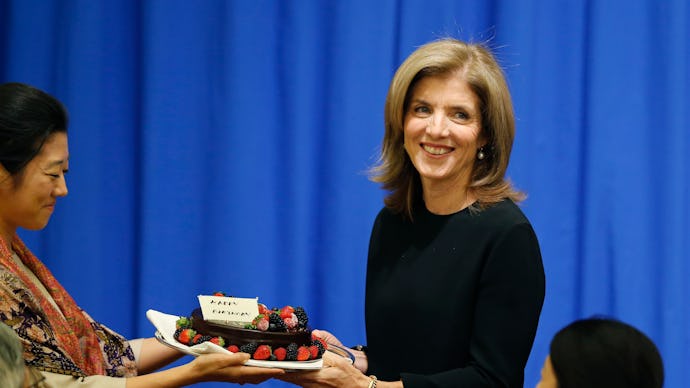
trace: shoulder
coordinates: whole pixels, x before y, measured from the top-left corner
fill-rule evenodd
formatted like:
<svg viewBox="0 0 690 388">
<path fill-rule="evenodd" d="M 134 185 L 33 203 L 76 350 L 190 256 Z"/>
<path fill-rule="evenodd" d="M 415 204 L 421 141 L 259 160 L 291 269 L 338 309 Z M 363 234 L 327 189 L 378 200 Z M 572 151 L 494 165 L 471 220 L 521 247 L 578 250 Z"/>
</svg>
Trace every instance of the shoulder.
<svg viewBox="0 0 690 388">
<path fill-rule="evenodd" d="M 519 207 L 519 206 L 509 199 L 502 200 L 503 201 L 490 205 L 485 208 L 478 211 L 470 212 L 471 218 L 480 225 L 499 229 L 510 228 L 520 225 L 525 225 L 531 227 L 531 223 Z"/>
<path fill-rule="evenodd" d="M 401 213 L 397 213 L 393 211 L 393 210 L 389 208 L 384 206 L 378 213 L 375 219 L 374 224 L 374 228 L 379 227 L 383 224 L 401 224 L 405 223 L 406 219 Z"/>
</svg>

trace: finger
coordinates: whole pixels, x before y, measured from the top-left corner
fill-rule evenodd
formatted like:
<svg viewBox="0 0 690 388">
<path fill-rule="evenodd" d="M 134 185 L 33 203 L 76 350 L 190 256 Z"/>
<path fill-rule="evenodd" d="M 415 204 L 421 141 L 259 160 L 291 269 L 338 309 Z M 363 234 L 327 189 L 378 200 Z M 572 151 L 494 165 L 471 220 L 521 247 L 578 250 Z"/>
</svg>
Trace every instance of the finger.
<svg viewBox="0 0 690 388">
<path fill-rule="evenodd" d="M 279 376 L 285 374 L 285 370 L 277 368 L 268 368 L 258 367 L 242 366 L 242 373 L 244 374 L 256 376 L 265 376 L 270 377 Z"/>
<path fill-rule="evenodd" d="M 316 372 L 310 371 L 294 371 L 277 377 L 277 379 L 294 384 L 298 385 L 317 380 L 316 379 Z"/>
<path fill-rule="evenodd" d="M 217 364 L 216 365 L 221 368 L 228 367 L 238 366 L 242 365 L 250 358 L 249 355 L 244 353 L 226 354 L 214 353 L 216 354 L 205 354 L 198 357 L 204 357 L 208 360 L 210 360 Z"/>
</svg>

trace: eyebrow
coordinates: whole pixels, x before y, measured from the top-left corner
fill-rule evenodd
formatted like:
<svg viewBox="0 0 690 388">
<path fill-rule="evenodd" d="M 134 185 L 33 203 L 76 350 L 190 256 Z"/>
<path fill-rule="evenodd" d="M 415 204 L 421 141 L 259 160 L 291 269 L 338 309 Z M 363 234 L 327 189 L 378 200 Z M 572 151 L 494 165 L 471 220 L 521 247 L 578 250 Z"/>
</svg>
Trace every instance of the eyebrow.
<svg viewBox="0 0 690 388">
<path fill-rule="evenodd" d="M 453 110 L 464 110 L 468 112 L 473 112 L 473 110 L 466 104 L 462 104 L 458 105 L 444 106 L 444 108 L 449 108 Z M 423 99 L 417 98 L 415 98 L 410 101 L 411 105 L 413 103 L 419 103 L 427 105 L 432 105 L 431 103 Z"/>
<path fill-rule="evenodd" d="M 60 166 L 70 159 L 68 158 L 64 160 L 63 159 L 57 160 L 52 161 L 48 163 L 45 167 L 45 169 L 48 169 L 56 166 Z"/>
</svg>

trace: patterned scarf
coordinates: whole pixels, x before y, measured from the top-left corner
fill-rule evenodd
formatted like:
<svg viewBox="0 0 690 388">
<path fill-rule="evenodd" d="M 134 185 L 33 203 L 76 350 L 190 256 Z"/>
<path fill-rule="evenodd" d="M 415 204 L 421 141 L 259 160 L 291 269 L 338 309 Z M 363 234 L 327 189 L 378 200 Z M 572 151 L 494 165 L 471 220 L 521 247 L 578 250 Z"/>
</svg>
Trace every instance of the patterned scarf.
<svg viewBox="0 0 690 388">
<path fill-rule="evenodd" d="M 136 375 L 133 351 L 126 340 L 106 327 L 94 321 L 83 311 L 77 305 L 73 299 L 59 283 L 45 265 L 35 257 L 16 235 L 12 244 L 14 251 L 45 287 L 54 300 L 60 311 L 50 301 L 43 297 L 40 289 L 12 258 L 12 251 L 6 247 L 4 241 L 0 238 L 0 319 L 14 329 L 20 337 L 24 345 L 24 357 L 27 364 L 45 371 L 78 376 L 103 375 L 127 377 Z"/>
</svg>

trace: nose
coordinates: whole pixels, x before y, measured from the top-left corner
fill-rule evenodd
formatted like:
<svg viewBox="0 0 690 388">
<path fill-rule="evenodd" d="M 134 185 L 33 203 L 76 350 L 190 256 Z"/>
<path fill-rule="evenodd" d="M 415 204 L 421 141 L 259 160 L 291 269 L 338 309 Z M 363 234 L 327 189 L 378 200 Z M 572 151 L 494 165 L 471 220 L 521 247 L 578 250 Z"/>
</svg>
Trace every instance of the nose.
<svg viewBox="0 0 690 388">
<path fill-rule="evenodd" d="M 448 136 L 448 124 L 445 118 L 442 114 L 434 114 L 429 117 L 428 122 L 426 129 L 426 133 L 434 137 Z"/>
<path fill-rule="evenodd" d="M 53 195 L 56 197 L 63 197 L 67 195 L 68 191 L 65 176 L 64 174 L 61 174 L 55 187 L 53 191 Z"/>
</svg>

